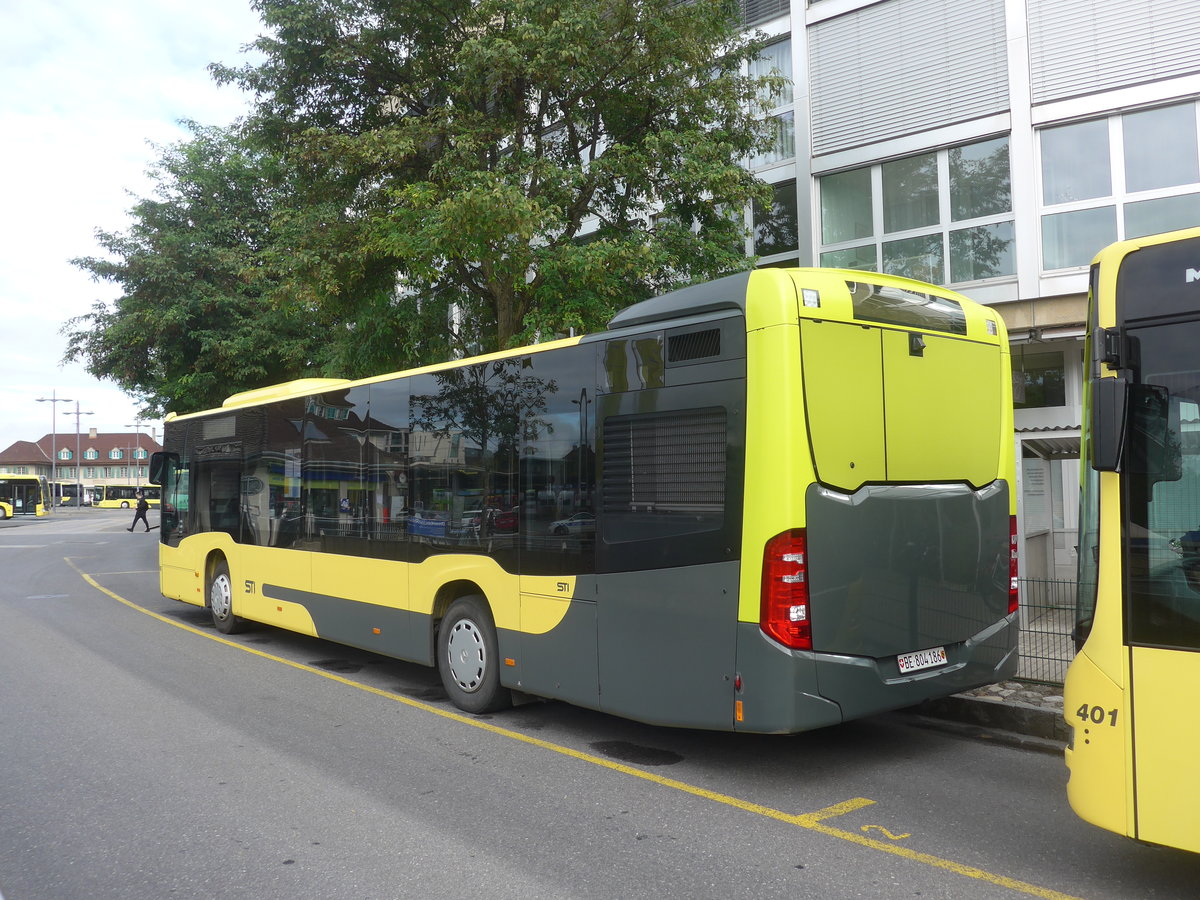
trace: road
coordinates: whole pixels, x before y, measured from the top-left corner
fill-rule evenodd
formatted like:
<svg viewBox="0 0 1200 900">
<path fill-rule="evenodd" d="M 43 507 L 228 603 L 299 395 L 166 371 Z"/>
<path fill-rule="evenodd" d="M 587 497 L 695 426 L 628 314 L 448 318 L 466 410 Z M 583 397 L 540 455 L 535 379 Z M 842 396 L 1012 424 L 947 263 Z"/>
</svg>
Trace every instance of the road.
<svg viewBox="0 0 1200 900">
<path fill-rule="evenodd" d="M 82 509 L 0 527 L 0 892 L 5 900 L 249 898 L 840 898 L 1192 897 L 1200 880 L 1200 857 L 1136 844 L 1076 820 L 1065 800 L 1062 757 L 951 735 L 899 713 L 792 737 L 715 734 L 644 726 L 558 703 L 534 703 L 485 718 L 462 716 L 447 702 L 434 671 L 263 627 L 227 639 L 212 628 L 203 610 L 163 599 L 157 590 L 156 533 L 126 533 L 132 512 Z"/>
</svg>

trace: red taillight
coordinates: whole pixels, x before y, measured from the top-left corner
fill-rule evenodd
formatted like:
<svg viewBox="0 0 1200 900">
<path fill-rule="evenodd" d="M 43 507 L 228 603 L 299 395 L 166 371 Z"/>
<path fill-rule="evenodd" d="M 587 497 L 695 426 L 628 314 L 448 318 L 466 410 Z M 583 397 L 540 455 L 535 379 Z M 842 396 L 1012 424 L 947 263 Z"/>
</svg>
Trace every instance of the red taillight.
<svg viewBox="0 0 1200 900">
<path fill-rule="evenodd" d="M 766 545 L 763 564 L 760 618 L 760 626 L 765 634 L 787 647 L 794 649 L 812 650 L 812 643 L 807 564 L 806 534 L 804 529 L 794 529 L 775 536 Z"/>
<path fill-rule="evenodd" d="M 1009 600 L 1008 609 L 1010 615 L 1018 610 L 1019 604 L 1018 575 L 1018 547 L 1017 524 L 1016 516 L 1010 516 L 1010 525 Z"/>
</svg>

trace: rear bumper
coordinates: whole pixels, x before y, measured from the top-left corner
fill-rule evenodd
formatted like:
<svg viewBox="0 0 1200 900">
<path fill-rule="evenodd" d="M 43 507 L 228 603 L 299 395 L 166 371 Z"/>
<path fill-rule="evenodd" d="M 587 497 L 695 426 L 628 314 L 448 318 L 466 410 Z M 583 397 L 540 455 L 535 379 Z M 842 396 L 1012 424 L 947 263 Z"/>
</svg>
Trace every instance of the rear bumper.
<svg viewBox="0 0 1200 900">
<path fill-rule="evenodd" d="M 775 733 L 805 731 L 877 713 L 911 706 L 932 698 L 941 697 L 1009 678 L 1016 672 L 1018 662 L 1016 613 L 993 624 L 968 640 L 946 647 L 949 664 L 935 669 L 900 675 L 896 657 L 871 658 L 788 650 L 763 635 L 756 623 L 739 623 L 738 672 L 742 680 L 742 720 L 735 725 L 738 730 Z"/>
</svg>

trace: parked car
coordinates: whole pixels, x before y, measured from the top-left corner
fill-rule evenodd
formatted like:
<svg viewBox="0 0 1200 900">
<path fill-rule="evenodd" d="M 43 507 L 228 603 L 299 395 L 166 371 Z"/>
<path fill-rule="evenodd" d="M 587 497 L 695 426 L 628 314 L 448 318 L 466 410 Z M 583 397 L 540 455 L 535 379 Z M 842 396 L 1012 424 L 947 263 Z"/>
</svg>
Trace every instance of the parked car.
<svg viewBox="0 0 1200 900">
<path fill-rule="evenodd" d="M 514 507 L 509 510 L 496 510 L 494 518 L 494 528 L 497 533 L 516 533 L 519 529 L 519 507 Z"/>
<path fill-rule="evenodd" d="M 595 533 L 595 515 L 589 512 L 578 512 L 568 518 L 551 523 L 549 530 L 552 534 L 561 535 Z"/>
</svg>

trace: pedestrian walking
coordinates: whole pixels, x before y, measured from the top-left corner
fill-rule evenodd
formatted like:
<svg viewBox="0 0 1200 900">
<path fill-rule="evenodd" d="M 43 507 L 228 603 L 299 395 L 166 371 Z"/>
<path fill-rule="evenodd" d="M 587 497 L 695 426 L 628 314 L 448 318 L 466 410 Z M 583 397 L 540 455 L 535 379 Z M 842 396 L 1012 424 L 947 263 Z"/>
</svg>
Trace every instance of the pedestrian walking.
<svg viewBox="0 0 1200 900">
<path fill-rule="evenodd" d="M 144 523 L 146 532 L 151 531 L 147 517 L 147 512 L 149 508 L 149 504 L 145 497 L 143 492 L 140 490 L 135 493 L 137 499 L 135 516 L 131 525 L 127 530 L 131 532 L 134 530 L 139 519 Z"/>
</svg>

